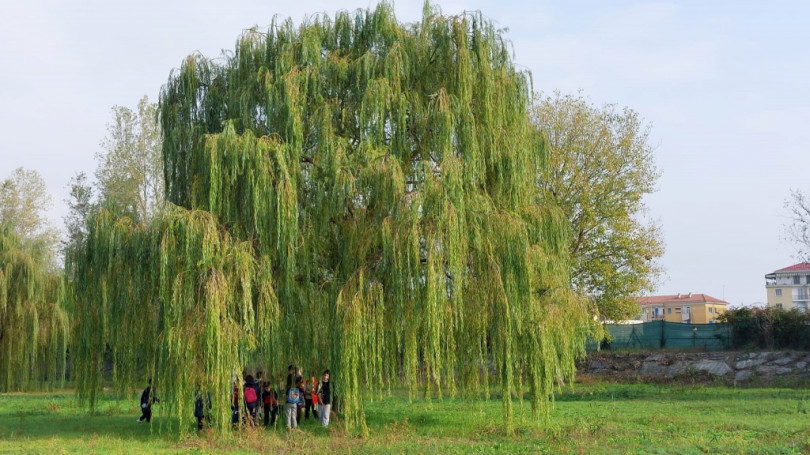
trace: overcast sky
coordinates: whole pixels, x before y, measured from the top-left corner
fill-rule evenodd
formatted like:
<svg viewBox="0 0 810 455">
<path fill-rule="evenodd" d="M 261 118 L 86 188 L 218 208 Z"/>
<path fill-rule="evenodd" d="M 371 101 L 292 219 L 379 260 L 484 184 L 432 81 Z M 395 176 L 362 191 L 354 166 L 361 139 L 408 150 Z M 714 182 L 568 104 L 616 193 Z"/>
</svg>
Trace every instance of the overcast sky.
<svg viewBox="0 0 810 455">
<path fill-rule="evenodd" d="M 445 15 L 478 9 L 503 29 L 514 46 L 515 62 L 532 72 L 535 91 L 581 92 L 597 104 L 614 103 L 634 109 L 652 126 L 651 138 L 661 176 L 656 193 L 648 198 L 649 217 L 662 225 L 667 249 L 661 261 L 667 272 L 657 293 L 707 293 L 736 305 L 765 302 L 764 274 L 795 263 L 792 246 L 780 239 L 787 212 L 782 205 L 792 187 L 809 190 L 810 98 L 810 1 L 700 1 L 664 2 L 616 1 L 572 2 L 448 1 L 438 3 Z M 266 29 L 275 14 L 299 23 L 311 13 L 372 7 L 377 3 L 353 1 L 157 1 L 5 0 L 0 7 L 0 179 L 21 166 L 41 172 L 54 199 L 53 221 L 62 228 L 68 180 L 79 171 L 93 172 L 114 104 L 134 108 L 144 94 L 155 102 L 161 87 L 186 55 L 198 51 L 211 58 L 232 49 L 241 31 L 255 25 Z M 394 6 L 399 20 L 412 23 L 421 17 L 422 1 L 398 1 Z"/>
</svg>

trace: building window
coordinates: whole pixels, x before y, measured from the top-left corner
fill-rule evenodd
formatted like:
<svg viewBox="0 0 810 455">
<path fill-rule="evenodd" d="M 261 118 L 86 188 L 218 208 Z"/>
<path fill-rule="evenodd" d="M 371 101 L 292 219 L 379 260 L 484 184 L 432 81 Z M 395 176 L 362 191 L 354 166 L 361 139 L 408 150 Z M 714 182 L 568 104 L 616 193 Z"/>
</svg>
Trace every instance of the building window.
<svg viewBox="0 0 810 455">
<path fill-rule="evenodd" d="M 667 314 L 671 314 L 672 312 L 672 308 L 668 308 L 667 310 Z"/>
<path fill-rule="evenodd" d="M 777 309 L 782 309 L 782 305 L 781 303 L 777 303 L 776 306 Z"/>
<path fill-rule="evenodd" d="M 810 275 L 807 275 L 806 278 L 806 283 L 809 284 L 810 284 Z"/>
<path fill-rule="evenodd" d="M 782 289 L 776 289 L 775 291 L 775 295 L 778 296 L 782 296 Z"/>
<path fill-rule="evenodd" d="M 680 307 L 676 307 L 675 310 L 676 313 L 681 313 L 681 309 Z"/>
<path fill-rule="evenodd" d="M 713 313 L 713 309 L 712 307 L 708 307 L 708 313 Z"/>
<path fill-rule="evenodd" d="M 794 276 L 793 279 L 793 284 L 796 285 L 800 284 L 800 276 Z"/>
</svg>

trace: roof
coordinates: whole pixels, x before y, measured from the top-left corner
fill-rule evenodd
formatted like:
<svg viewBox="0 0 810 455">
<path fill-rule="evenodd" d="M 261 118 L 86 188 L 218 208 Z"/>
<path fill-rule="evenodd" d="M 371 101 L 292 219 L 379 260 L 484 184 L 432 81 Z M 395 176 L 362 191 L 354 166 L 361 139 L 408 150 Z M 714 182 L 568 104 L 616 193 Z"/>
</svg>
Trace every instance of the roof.
<svg viewBox="0 0 810 455">
<path fill-rule="evenodd" d="M 705 294 L 699 294 L 690 293 L 686 294 L 665 295 L 655 296 L 648 296 L 636 298 L 639 305 L 647 305 L 656 304 L 660 305 L 665 304 L 682 304 L 686 303 L 691 304 L 712 303 L 717 304 L 727 305 L 727 302 Z"/>
<path fill-rule="evenodd" d="M 801 262 L 803 263 L 798 263 L 788 267 L 777 270 L 773 273 L 788 272 L 810 271 L 810 262 Z"/>
</svg>

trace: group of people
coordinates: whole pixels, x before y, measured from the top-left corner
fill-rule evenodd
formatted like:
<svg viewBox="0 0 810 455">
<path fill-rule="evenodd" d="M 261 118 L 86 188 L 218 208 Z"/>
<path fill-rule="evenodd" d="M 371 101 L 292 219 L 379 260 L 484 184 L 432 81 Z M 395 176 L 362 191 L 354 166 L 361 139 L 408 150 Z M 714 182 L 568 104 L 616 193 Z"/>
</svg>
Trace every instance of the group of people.
<svg viewBox="0 0 810 455">
<path fill-rule="evenodd" d="M 288 373 L 283 400 L 286 426 L 291 429 L 297 428 L 302 418 L 309 419 L 310 413 L 325 427 L 329 425 L 332 399 L 330 377 L 330 373 L 328 369 L 323 372 L 320 383 L 313 377 L 305 382 L 300 368 L 291 364 L 288 368 Z"/>
<path fill-rule="evenodd" d="M 282 382 L 280 375 L 275 386 L 271 381 L 262 380 L 262 372 L 257 372 L 256 377 L 247 374 L 242 385 L 245 407 L 247 411 L 246 422 L 256 425 L 260 424 L 262 413 L 264 426 L 274 426 L 279 414 L 283 412 L 287 427 L 291 429 L 297 428 L 302 419 L 309 419 L 311 415 L 325 427 L 329 425 L 332 399 L 330 373 L 328 369 L 323 372 L 320 382 L 313 376 L 304 381 L 301 368 L 294 365 L 289 365 L 286 382 Z M 232 423 L 238 424 L 240 407 L 238 386 L 236 383 L 233 390 L 232 417 Z M 198 416 L 198 426 L 202 426 L 202 421 Z"/>
<path fill-rule="evenodd" d="M 296 429 L 303 419 L 309 419 L 311 415 L 325 427 L 330 424 L 331 405 L 333 398 L 331 388 L 329 368 L 324 371 L 319 382 L 314 376 L 305 381 L 300 366 L 290 365 L 285 383 L 280 374 L 276 384 L 262 378 L 263 373 L 259 371 L 256 376 L 246 375 L 242 388 L 246 412 L 245 422 L 251 425 L 260 425 L 262 413 L 264 426 L 273 426 L 282 411 L 288 429 Z M 141 394 L 141 407 L 142 415 L 138 421 L 151 421 L 151 406 L 158 400 L 152 388 L 152 381 L 150 377 L 147 388 Z M 204 428 L 208 415 L 206 408 L 211 409 L 211 397 L 209 392 L 206 406 L 202 395 L 198 392 L 195 398 L 194 414 L 200 431 Z M 234 384 L 232 406 L 232 424 L 240 423 L 240 411 L 239 384 Z"/>
</svg>

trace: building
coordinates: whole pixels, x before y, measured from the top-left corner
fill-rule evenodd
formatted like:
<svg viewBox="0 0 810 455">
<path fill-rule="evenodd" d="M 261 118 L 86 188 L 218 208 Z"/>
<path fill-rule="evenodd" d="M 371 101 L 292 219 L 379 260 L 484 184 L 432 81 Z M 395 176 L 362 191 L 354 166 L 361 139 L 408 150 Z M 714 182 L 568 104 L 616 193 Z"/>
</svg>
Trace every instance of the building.
<svg viewBox="0 0 810 455">
<path fill-rule="evenodd" d="M 807 311 L 810 304 L 810 263 L 804 262 L 784 268 L 775 271 L 766 275 L 767 306 L 786 309 L 798 309 L 802 311 Z"/>
<path fill-rule="evenodd" d="M 728 303 L 724 301 L 705 294 L 680 294 L 670 295 L 639 297 L 637 300 L 642 309 L 641 316 L 642 321 L 646 322 L 659 320 L 670 322 L 700 324 L 711 324 L 717 322 L 717 317 L 726 311 Z"/>
</svg>

